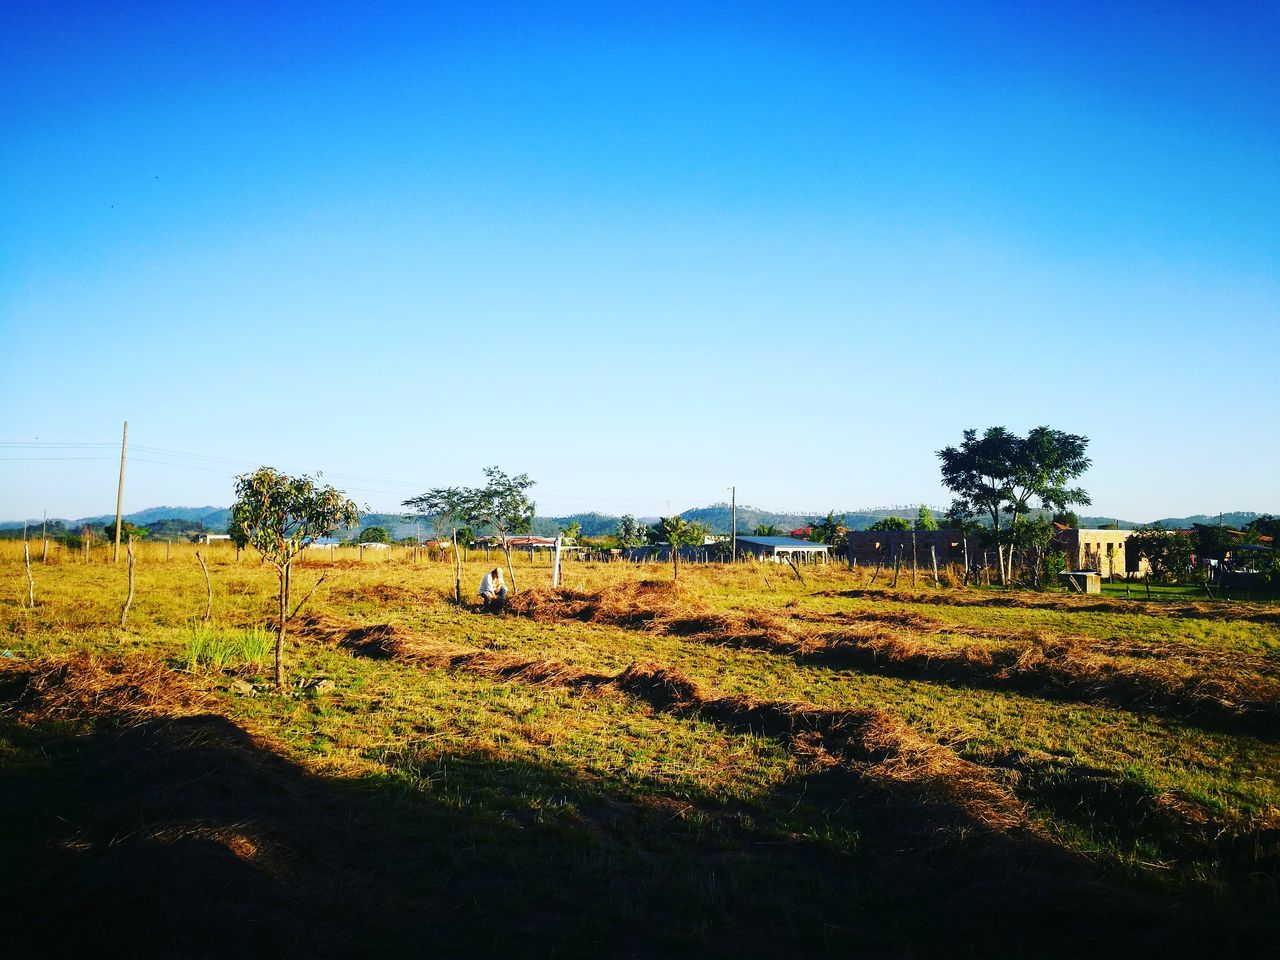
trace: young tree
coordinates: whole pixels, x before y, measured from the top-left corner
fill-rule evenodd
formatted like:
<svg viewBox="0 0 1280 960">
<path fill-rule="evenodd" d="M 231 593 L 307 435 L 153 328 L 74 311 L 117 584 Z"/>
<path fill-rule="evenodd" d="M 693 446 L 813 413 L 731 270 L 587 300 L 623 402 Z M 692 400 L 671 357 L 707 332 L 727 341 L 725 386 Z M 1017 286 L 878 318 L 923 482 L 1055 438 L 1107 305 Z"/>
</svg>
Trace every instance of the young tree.
<svg viewBox="0 0 1280 960">
<path fill-rule="evenodd" d="M 976 430 L 965 430 L 963 444 L 938 451 L 943 482 L 955 495 L 951 510 L 956 515 L 986 514 L 998 543 L 1012 544 L 1002 518 L 1009 516 L 1007 527 L 1015 527 L 1028 510 L 1031 498 L 1036 496 L 1042 507 L 1062 511 L 1073 505 L 1087 505 L 1092 502 L 1084 489 L 1067 485 L 1086 470 L 1092 461 L 1083 453 L 1089 442 L 1087 438 L 1041 426 L 1033 429 L 1024 439 L 1002 427 L 989 427 L 979 439 Z M 1001 571 L 1002 579 L 1007 583 L 1012 567 L 1011 553 Z"/>
<path fill-rule="evenodd" d="M 480 488 L 436 488 L 423 495 L 403 501 L 403 505 L 415 509 L 419 514 L 434 517 L 448 517 L 471 526 L 491 529 L 498 537 L 507 564 L 512 593 L 516 592 L 516 579 L 511 558 L 510 536 L 528 532 L 532 529 L 534 506 L 526 493 L 534 484 L 525 473 L 512 478 L 496 466 L 483 468 L 488 483 Z"/>
<path fill-rule="evenodd" d="M 387 544 L 391 543 L 391 538 L 387 530 L 380 526 L 371 526 L 362 530 L 358 538 L 358 543 L 378 543 Z"/>
<path fill-rule="evenodd" d="M 665 538 L 669 544 L 673 566 L 673 581 L 678 581 L 679 553 L 681 548 L 702 545 L 707 533 L 707 528 L 700 523 L 686 520 L 678 515 L 667 518 L 660 518 L 659 525 Z"/>
<path fill-rule="evenodd" d="M 318 486 L 313 478 L 307 476 L 291 477 L 265 465 L 253 473 L 237 476 L 235 486 L 236 500 L 231 509 L 231 527 L 245 543 L 257 549 L 276 570 L 279 578 L 279 611 L 275 655 L 275 684 L 281 690 L 285 685 L 284 644 L 289 613 L 291 564 L 307 545 L 337 528 L 354 526 L 360 517 L 358 507 L 332 486 Z"/>
<path fill-rule="evenodd" d="M 575 541 L 581 537 L 582 526 L 579 521 L 574 521 L 560 529 L 561 536 L 567 540 L 571 540 Z"/>
<path fill-rule="evenodd" d="M 468 546 L 474 539 L 471 527 L 460 525 L 467 522 L 477 491 L 468 488 L 448 487 L 433 489 L 422 495 L 404 500 L 401 505 L 411 508 L 412 512 L 409 517 L 423 517 L 429 520 L 435 532 L 434 538 L 437 543 L 452 536 L 456 545 Z M 453 557 L 455 572 L 455 603 L 462 604 L 461 561 L 458 550 L 454 548 Z"/>
<path fill-rule="evenodd" d="M 939 525 L 932 512 L 927 506 L 921 505 L 918 510 L 917 517 L 914 523 L 914 529 L 917 531 L 938 531 Z"/>
</svg>

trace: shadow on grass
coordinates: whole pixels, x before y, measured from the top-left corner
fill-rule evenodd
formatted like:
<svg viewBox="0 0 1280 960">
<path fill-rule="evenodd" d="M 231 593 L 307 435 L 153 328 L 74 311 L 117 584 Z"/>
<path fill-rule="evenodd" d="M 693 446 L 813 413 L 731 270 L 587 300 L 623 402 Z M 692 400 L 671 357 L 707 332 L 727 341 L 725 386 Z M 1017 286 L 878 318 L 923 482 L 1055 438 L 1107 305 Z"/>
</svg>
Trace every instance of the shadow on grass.
<svg viewBox="0 0 1280 960">
<path fill-rule="evenodd" d="M 365 956 L 398 953 L 417 956 L 897 956 L 905 954 L 1119 955 L 1154 946 L 1167 955 L 1232 949 L 1217 931 L 1205 940 L 1205 912 L 1184 897 L 1164 900 L 1106 889 L 1082 863 L 1046 845 L 976 829 L 944 830 L 934 812 L 838 767 L 794 779 L 750 814 L 703 804 L 674 817 L 671 805 L 608 795 L 554 765 L 536 769 L 539 793 L 582 801 L 551 818 L 485 799 L 485 788 L 529 779 L 529 769 L 474 755 L 450 766 L 453 790 L 440 792 L 388 776 L 357 779 L 314 775 L 276 753 L 221 715 L 141 719 L 104 714 L 92 726 L 9 714 L 0 719 L 0 794 L 5 798 L 6 826 L 0 834 L 0 895 L 11 956 Z M 21 683 L 5 682 L 0 707 L 22 695 Z"/>
</svg>

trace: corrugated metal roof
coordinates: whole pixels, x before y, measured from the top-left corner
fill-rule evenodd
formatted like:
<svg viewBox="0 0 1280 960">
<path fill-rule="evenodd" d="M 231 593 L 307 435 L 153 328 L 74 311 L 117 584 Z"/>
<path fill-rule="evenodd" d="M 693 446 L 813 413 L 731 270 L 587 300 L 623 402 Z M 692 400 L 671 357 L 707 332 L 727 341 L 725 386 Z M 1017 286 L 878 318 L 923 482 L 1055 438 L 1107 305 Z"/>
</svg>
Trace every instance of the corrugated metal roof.
<svg viewBox="0 0 1280 960">
<path fill-rule="evenodd" d="M 737 535 L 737 541 L 771 547 L 808 548 L 828 549 L 828 545 L 815 543 L 788 537 L 750 536 Z"/>
</svg>

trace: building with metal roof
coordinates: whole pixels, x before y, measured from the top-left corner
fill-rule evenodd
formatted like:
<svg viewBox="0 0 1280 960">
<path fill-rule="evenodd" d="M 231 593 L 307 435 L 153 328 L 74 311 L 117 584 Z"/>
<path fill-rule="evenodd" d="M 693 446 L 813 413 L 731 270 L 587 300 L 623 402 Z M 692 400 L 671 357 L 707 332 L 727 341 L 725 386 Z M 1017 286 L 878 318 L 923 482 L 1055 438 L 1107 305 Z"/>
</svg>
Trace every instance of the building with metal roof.
<svg viewBox="0 0 1280 960">
<path fill-rule="evenodd" d="M 778 561 L 786 559 L 816 562 L 825 562 L 830 549 L 828 545 L 789 537 L 740 535 L 736 539 L 739 555 L 750 554 L 758 558 Z"/>
</svg>

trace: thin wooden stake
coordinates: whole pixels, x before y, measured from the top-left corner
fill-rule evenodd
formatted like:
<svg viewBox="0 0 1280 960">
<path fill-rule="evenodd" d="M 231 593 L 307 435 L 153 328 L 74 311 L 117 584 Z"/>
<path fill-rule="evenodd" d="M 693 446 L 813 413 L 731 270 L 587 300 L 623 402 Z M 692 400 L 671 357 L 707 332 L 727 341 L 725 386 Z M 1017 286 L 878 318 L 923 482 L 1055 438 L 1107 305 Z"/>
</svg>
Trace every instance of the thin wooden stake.
<svg viewBox="0 0 1280 960">
<path fill-rule="evenodd" d="M 804 579 L 790 554 L 785 554 L 785 558 L 798 579 L 803 584 L 805 584 Z"/>
<path fill-rule="evenodd" d="M 930 546 L 933 574 L 934 582 L 936 587 L 940 586 L 936 550 L 936 546 L 932 545 Z"/>
<path fill-rule="evenodd" d="M 135 561 L 132 546 L 132 536 L 127 541 L 127 562 L 128 594 L 122 609 L 120 623 L 121 630 L 126 629 L 127 616 L 134 596 L 135 585 L 134 576 Z"/>
<path fill-rule="evenodd" d="M 33 609 L 35 605 L 34 592 L 34 582 L 31 570 L 29 545 L 24 539 L 24 563 L 26 575 L 28 582 L 28 606 Z"/>
<path fill-rule="evenodd" d="M 197 550 L 195 555 L 203 572 L 206 581 L 207 599 L 206 611 L 202 620 L 207 623 L 211 619 L 212 599 L 211 579 L 205 562 L 199 550 Z"/>
<path fill-rule="evenodd" d="M 891 586 L 892 588 L 896 588 L 900 569 L 902 550 L 900 545 L 895 552 L 894 574 Z"/>
</svg>

